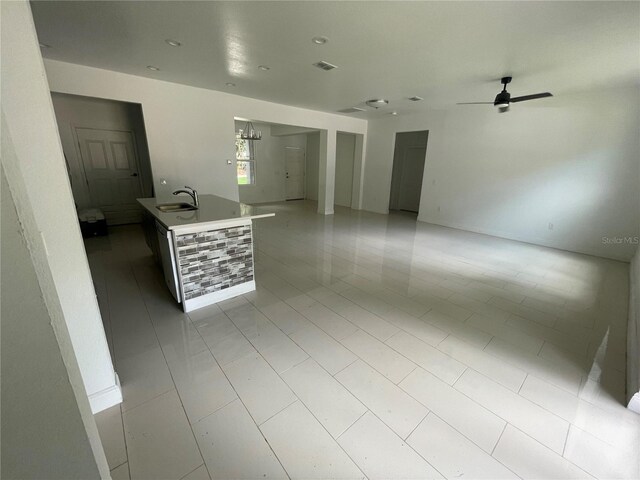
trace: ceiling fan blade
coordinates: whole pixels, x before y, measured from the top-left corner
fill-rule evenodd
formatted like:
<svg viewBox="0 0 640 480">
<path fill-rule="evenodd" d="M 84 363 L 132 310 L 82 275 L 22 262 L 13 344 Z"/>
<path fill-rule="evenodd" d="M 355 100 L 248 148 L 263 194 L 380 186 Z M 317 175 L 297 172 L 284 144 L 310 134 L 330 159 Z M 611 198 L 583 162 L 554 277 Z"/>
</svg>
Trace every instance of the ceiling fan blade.
<svg viewBox="0 0 640 480">
<path fill-rule="evenodd" d="M 548 97 L 552 97 L 553 95 L 552 94 L 548 92 L 543 92 L 545 93 L 540 93 L 536 94 L 528 95 L 512 98 L 510 100 L 511 103 L 515 103 L 525 101 L 531 100 Z"/>
<path fill-rule="evenodd" d="M 463 105 L 480 104 L 493 104 L 493 102 L 460 102 L 462 103 L 457 103 L 457 105 Z"/>
</svg>

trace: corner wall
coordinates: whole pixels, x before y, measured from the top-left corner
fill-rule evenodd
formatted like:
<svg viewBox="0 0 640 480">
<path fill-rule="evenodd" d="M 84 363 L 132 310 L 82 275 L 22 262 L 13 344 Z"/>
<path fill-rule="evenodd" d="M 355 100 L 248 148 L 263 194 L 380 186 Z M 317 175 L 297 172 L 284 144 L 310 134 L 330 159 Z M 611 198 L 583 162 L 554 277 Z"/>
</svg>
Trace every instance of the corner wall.
<svg viewBox="0 0 640 480">
<path fill-rule="evenodd" d="M 490 106 L 462 106 L 443 111 L 373 120 L 369 121 L 363 209 L 384 213 L 388 210 L 395 132 L 430 130 L 419 216 L 421 221 L 568 250 L 628 261 L 634 253 L 634 246 L 618 239 L 639 235 L 640 190 L 637 185 L 640 151 L 638 136 L 640 129 L 640 92 L 637 86 L 562 96 L 516 105 L 507 114 L 499 114 Z"/>
</svg>

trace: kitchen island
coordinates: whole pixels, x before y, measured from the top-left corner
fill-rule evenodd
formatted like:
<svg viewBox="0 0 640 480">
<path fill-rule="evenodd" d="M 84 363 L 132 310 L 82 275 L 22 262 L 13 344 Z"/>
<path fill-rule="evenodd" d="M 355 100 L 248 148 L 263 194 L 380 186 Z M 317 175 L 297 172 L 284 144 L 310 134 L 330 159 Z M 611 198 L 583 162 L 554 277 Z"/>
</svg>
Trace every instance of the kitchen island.
<svg viewBox="0 0 640 480">
<path fill-rule="evenodd" d="M 166 284 L 174 297 L 187 312 L 255 290 L 252 223 L 254 219 L 275 216 L 271 212 L 213 195 L 200 195 L 198 209 L 171 211 L 170 205 L 155 198 L 141 198 L 137 200 L 145 210 L 144 230 L 147 243 L 162 266 Z"/>
</svg>

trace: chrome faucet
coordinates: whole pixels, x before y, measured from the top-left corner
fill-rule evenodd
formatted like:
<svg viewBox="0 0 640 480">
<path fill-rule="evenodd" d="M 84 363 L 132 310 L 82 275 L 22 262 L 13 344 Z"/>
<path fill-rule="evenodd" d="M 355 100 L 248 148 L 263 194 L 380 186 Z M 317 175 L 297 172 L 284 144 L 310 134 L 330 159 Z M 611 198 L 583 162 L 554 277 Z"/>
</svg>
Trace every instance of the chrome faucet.
<svg viewBox="0 0 640 480">
<path fill-rule="evenodd" d="M 196 207 L 199 207 L 199 203 L 197 191 L 191 187 L 187 186 L 183 187 L 190 190 L 188 190 L 180 189 L 173 192 L 173 195 L 177 195 L 183 193 L 190 195 L 193 201 L 193 205 Z"/>
</svg>

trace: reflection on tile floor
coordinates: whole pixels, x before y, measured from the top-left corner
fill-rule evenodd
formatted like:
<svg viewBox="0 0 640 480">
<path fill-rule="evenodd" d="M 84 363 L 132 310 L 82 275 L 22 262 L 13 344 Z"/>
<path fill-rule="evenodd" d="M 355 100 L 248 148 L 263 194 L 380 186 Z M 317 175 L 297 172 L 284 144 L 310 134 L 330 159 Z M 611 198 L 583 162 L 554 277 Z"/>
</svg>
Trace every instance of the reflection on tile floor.
<svg viewBox="0 0 640 480">
<path fill-rule="evenodd" d="M 123 389 L 124 403 L 95 416 L 114 478 L 186 479 L 333 478 L 405 479 L 454 478 L 638 478 L 639 417 L 624 408 L 626 326 L 628 265 L 622 263 L 425 224 L 407 215 L 386 216 L 338 208 L 334 216 L 319 216 L 312 202 L 291 202 L 271 205 L 278 215 L 255 222 L 257 291 L 186 315 L 172 299 L 146 246 L 140 226 L 111 227 L 109 237 L 88 239 L 86 245 L 110 347 Z"/>
</svg>

